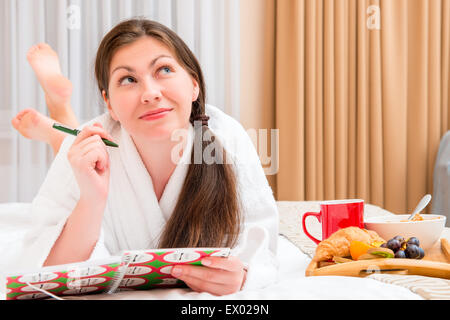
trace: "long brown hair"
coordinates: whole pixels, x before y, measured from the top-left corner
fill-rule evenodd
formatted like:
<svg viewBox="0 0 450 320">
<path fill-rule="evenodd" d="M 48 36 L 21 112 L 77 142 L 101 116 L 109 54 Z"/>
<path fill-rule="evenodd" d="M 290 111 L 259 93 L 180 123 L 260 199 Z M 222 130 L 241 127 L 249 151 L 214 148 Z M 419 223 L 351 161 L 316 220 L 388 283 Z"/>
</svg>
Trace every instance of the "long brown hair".
<svg viewBox="0 0 450 320">
<path fill-rule="evenodd" d="M 175 208 L 160 237 L 159 247 L 164 248 L 187 247 L 195 247 L 234 246 L 237 240 L 241 224 L 240 208 L 235 175 L 232 166 L 224 161 L 216 161 L 209 165 L 202 160 L 201 164 L 195 164 L 193 150 L 187 174 Z M 197 116 L 205 114 L 205 103 L 206 97 L 204 80 L 200 65 L 194 55 L 189 48 L 177 34 L 163 25 L 154 21 L 139 18 L 124 21 L 115 26 L 103 39 L 98 48 L 95 65 L 95 74 L 100 92 L 105 92 L 108 98 L 109 73 L 111 60 L 117 50 L 124 45 L 130 44 L 142 37 L 149 36 L 158 40 L 164 44 L 174 53 L 177 60 L 181 65 L 199 85 L 199 94 L 197 100 L 192 103 L 190 122 L 194 125 L 194 120 Z M 215 151 L 220 147 L 222 151 L 221 159 L 227 159 L 226 152 L 214 135 L 206 125 L 202 125 L 200 131 L 197 125 L 194 135 L 194 144 L 201 139 L 202 151 L 211 143 L 215 143 Z M 210 142 L 202 138 L 205 134 L 212 138 Z"/>
</svg>

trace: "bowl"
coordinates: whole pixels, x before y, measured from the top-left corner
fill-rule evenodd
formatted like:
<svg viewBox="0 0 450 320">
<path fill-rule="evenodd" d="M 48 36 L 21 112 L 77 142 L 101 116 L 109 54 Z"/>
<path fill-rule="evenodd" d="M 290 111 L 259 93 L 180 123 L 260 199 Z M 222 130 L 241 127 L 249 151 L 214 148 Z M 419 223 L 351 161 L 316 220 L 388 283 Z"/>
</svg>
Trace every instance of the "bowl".
<svg viewBox="0 0 450 320">
<path fill-rule="evenodd" d="M 418 221 L 406 221 L 410 215 L 406 214 L 404 215 L 383 216 L 367 218 L 364 222 L 366 229 L 375 231 L 381 237 L 387 241 L 398 235 L 403 236 L 406 240 L 411 237 L 415 237 L 419 239 L 420 247 L 425 250 L 431 248 L 440 237 L 445 225 L 446 220 L 446 216 L 431 214 L 421 214 L 424 220 Z"/>
</svg>

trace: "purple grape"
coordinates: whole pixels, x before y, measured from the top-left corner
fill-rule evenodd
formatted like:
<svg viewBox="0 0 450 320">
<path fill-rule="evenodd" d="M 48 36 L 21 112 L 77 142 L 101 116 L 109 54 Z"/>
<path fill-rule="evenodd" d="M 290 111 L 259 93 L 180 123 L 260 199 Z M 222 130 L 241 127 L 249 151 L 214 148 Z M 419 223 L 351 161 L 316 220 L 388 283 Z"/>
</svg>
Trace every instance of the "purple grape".
<svg viewBox="0 0 450 320">
<path fill-rule="evenodd" d="M 422 248 L 418 247 L 419 249 L 419 257 L 416 259 L 422 259 L 425 255 L 424 250 Z"/>
<path fill-rule="evenodd" d="M 407 240 L 407 245 L 415 245 L 419 247 L 420 245 L 419 239 L 415 237 L 412 237 Z"/>
<path fill-rule="evenodd" d="M 394 253 L 398 251 L 401 247 L 401 242 L 396 239 L 390 239 L 387 243 L 387 247 L 393 251 Z"/>
<path fill-rule="evenodd" d="M 405 250 L 406 257 L 412 259 L 422 259 L 420 258 L 419 258 L 421 254 L 420 248 L 421 250 L 421 248 L 413 244 L 411 244 L 407 246 Z"/>
<path fill-rule="evenodd" d="M 406 255 L 404 250 L 398 250 L 395 254 L 395 258 L 406 258 Z"/>
<path fill-rule="evenodd" d="M 392 239 L 398 240 L 402 245 L 403 241 L 404 243 L 405 241 L 404 237 L 397 235 L 399 236 L 396 236 Z"/>
</svg>

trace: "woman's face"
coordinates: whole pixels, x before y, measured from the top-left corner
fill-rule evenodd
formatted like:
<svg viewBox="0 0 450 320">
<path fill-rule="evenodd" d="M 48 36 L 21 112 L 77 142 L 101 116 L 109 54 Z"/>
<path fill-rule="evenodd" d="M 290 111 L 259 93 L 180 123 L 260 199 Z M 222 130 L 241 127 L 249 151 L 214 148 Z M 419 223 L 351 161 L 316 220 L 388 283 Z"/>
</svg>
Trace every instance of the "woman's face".
<svg viewBox="0 0 450 320">
<path fill-rule="evenodd" d="M 189 119 L 193 102 L 197 99 L 199 92 L 198 84 L 177 61 L 175 57 L 165 45 L 151 37 L 143 37 L 128 45 L 121 47 L 114 55 L 110 63 L 109 98 L 103 93 L 103 97 L 114 120 L 119 121 L 132 137 L 139 137 L 158 141 L 170 139 L 171 135 L 174 130 L 188 127 Z"/>
</svg>

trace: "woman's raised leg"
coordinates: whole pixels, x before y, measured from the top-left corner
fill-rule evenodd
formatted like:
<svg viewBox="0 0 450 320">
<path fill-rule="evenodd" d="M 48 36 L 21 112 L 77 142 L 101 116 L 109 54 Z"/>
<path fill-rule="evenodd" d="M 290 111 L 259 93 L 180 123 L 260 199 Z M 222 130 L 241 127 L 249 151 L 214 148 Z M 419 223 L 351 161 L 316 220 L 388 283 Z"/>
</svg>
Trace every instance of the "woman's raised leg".
<svg viewBox="0 0 450 320">
<path fill-rule="evenodd" d="M 79 124 L 77 119 L 70 104 L 70 100 L 72 92 L 72 82 L 62 75 L 58 56 L 54 50 L 46 43 L 40 43 L 28 49 L 27 58 L 37 77 L 45 93 L 45 97 L 50 117 L 42 114 L 36 110 L 28 108 L 21 111 L 11 120 L 13 127 L 26 138 L 42 141 L 48 143 L 52 148 L 55 155 L 59 150 L 61 144 L 64 139 L 65 134 L 52 128 L 54 122 L 61 123 L 76 128 Z"/>
<path fill-rule="evenodd" d="M 77 127 L 79 124 L 74 112 L 70 104 L 70 100 L 72 92 L 72 84 L 70 80 L 63 76 L 60 66 L 58 55 L 47 43 L 40 43 L 39 44 L 32 46 L 27 53 L 27 59 L 34 71 L 45 93 L 45 97 L 49 113 L 50 118 L 60 123 L 73 127 Z"/>
</svg>

